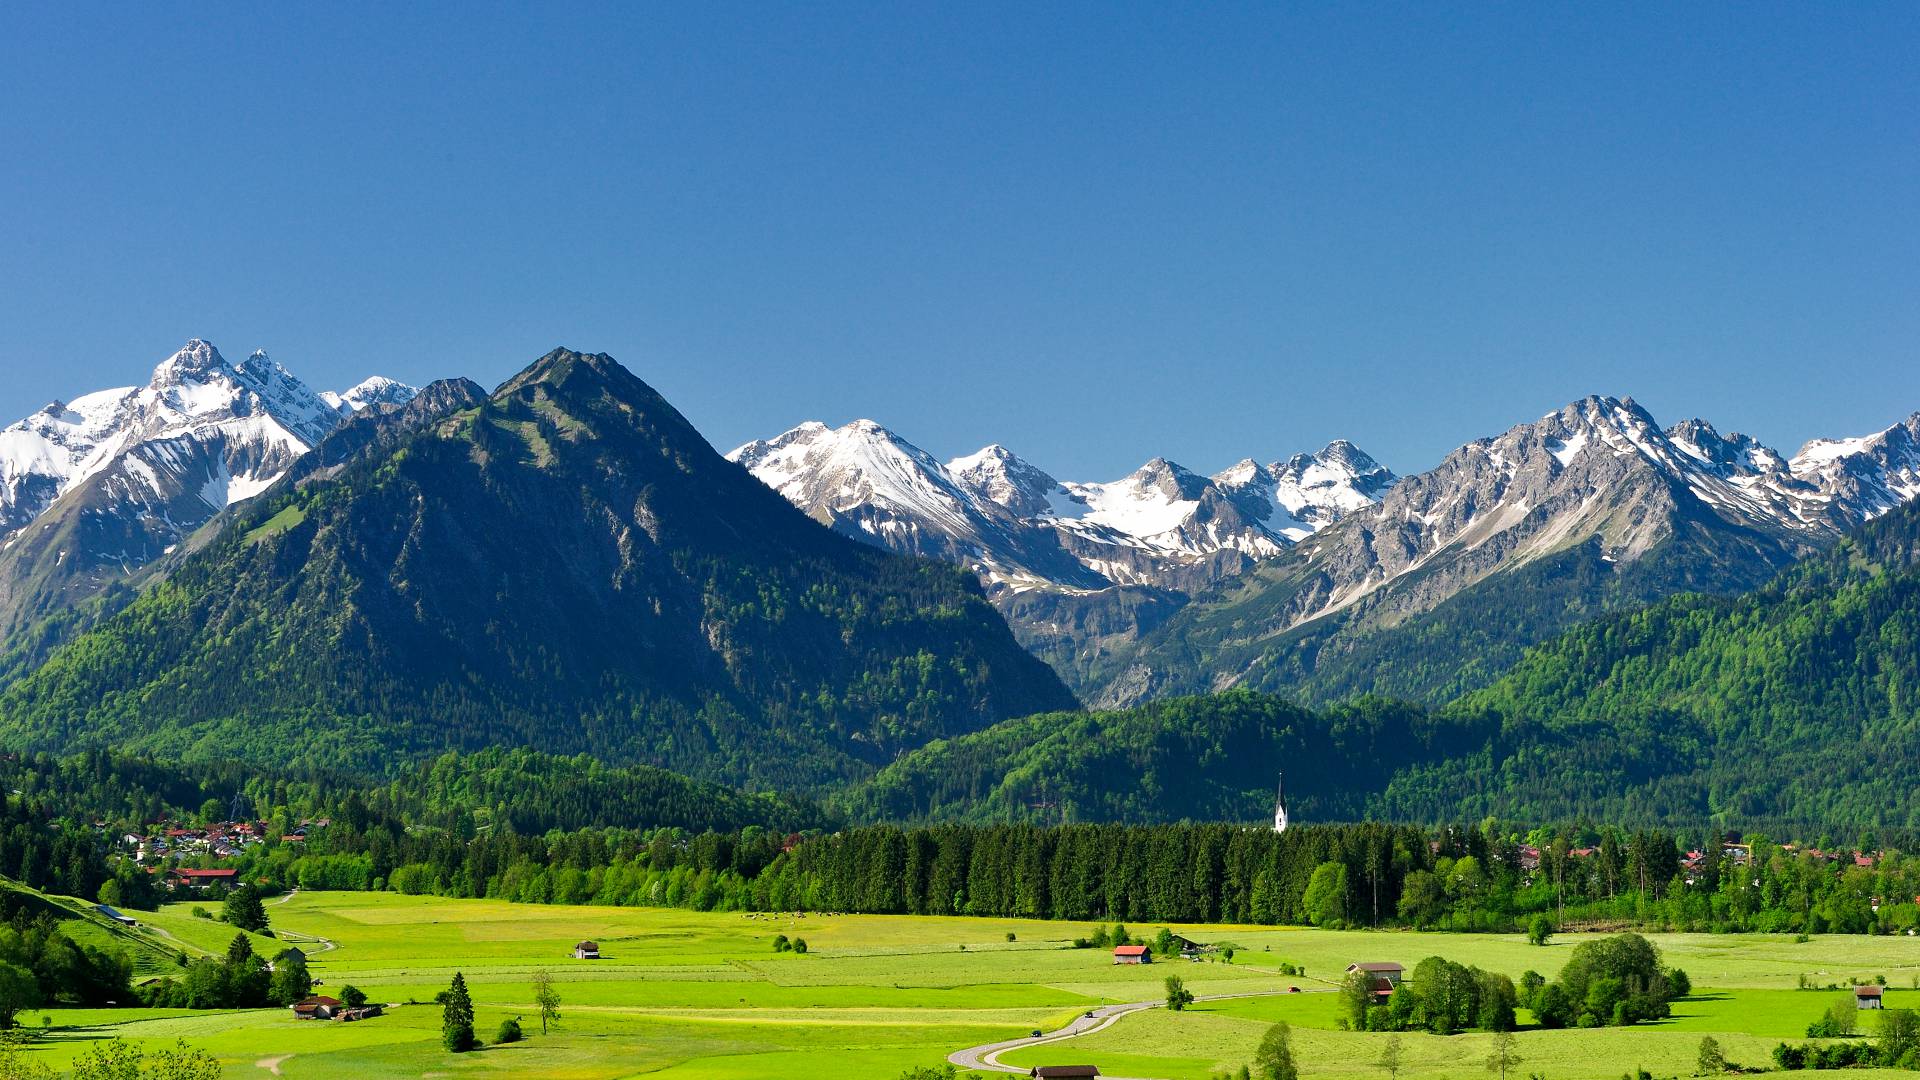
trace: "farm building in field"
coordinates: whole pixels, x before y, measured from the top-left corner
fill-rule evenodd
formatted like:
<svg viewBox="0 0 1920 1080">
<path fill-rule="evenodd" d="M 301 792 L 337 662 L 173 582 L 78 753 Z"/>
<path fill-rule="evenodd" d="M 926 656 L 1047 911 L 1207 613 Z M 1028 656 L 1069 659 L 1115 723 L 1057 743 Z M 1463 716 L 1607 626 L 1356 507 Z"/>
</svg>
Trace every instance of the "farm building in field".
<svg viewBox="0 0 1920 1080">
<path fill-rule="evenodd" d="M 338 999 L 326 996 L 311 996 L 293 1004 L 290 1008 L 296 1017 L 302 1019 L 332 1019 L 343 1003 Z"/>
<path fill-rule="evenodd" d="M 1151 954 L 1147 946 L 1141 945 L 1123 945 L 1113 948 L 1113 958 L 1115 964 L 1146 964 L 1151 963 Z"/>
<path fill-rule="evenodd" d="M 1404 968 L 1401 964 L 1392 962 L 1363 962 L 1349 965 L 1346 972 L 1351 973 L 1359 972 L 1365 974 L 1375 981 L 1384 980 L 1390 989 L 1398 987 L 1404 978 Z"/>
<path fill-rule="evenodd" d="M 103 915 L 123 925 L 130 926 L 138 925 L 135 919 L 120 912 L 107 904 L 97 904 L 96 909 Z"/>
<path fill-rule="evenodd" d="M 574 947 L 572 955 L 576 959 L 591 960 L 600 958 L 599 949 L 597 943 L 592 941 L 581 941 Z"/>
<path fill-rule="evenodd" d="M 1877 985 L 1857 986 L 1854 992 L 1855 996 L 1856 1008 L 1860 1010 L 1879 1010 L 1884 1008 L 1883 1001 L 1883 988 Z"/>
<path fill-rule="evenodd" d="M 1171 940 L 1179 949 L 1183 956 L 1193 957 L 1213 950 L 1214 946 L 1206 943 L 1199 942 L 1181 935 L 1172 935 Z"/>
<path fill-rule="evenodd" d="M 1028 1075 L 1035 1078 L 1056 1078 L 1063 1080 L 1082 1078 L 1096 1078 L 1101 1075 L 1096 1066 L 1086 1065 L 1070 1065 L 1066 1066 L 1035 1066 Z"/>
</svg>

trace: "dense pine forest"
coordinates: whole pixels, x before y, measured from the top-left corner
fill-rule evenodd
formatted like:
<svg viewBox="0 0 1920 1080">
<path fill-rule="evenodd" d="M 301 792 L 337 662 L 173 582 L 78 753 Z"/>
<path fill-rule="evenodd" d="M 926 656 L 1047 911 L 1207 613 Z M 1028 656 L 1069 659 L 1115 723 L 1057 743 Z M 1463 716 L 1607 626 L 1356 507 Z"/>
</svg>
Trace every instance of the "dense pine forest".
<svg viewBox="0 0 1920 1080">
<path fill-rule="evenodd" d="M 264 845 L 238 860 L 246 877 L 286 887 L 376 889 L 533 902 L 681 906 L 703 910 L 792 910 L 1172 922 L 1213 921 L 1512 932 L 1544 917 L 1553 927 L 1620 926 L 1719 932 L 1896 933 L 1920 926 L 1920 858 L 1889 847 L 1832 851 L 1757 837 L 1726 847 L 1717 835 L 1592 828 L 1308 826 L 1286 832 L 1220 825 L 1113 826 L 943 825 L 911 829 L 883 826 L 796 835 L 754 827 L 731 833 L 596 828 L 525 836 L 502 827 L 467 837 L 437 830 L 412 830 L 356 801 L 301 845 Z"/>
</svg>

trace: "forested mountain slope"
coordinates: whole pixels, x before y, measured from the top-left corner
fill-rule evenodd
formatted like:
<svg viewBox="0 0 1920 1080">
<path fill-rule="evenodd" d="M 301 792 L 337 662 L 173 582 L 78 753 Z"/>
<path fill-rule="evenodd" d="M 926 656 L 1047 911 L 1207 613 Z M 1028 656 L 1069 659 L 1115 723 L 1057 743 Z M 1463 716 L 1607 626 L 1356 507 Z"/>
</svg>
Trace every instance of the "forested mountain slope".
<svg viewBox="0 0 1920 1080">
<path fill-rule="evenodd" d="M 1684 597 L 1578 628 L 1530 653 L 1506 678 L 1452 706 L 1453 714 L 1501 726 L 1492 753 L 1410 774 L 1397 783 L 1388 805 L 1427 806 L 1443 792 L 1469 792 L 1465 813 L 1498 802 L 1518 815 L 1546 806 L 1619 807 L 1834 822 L 1920 823 L 1920 790 L 1914 783 L 1913 762 L 1920 759 L 1920 510 L 1908 503 L 1745 597 L 1730 600 Z"/>
<path fill-rule="evenodd" d="M 1023 651 L 963 571 L 893 556 L 831 533 L 714 451 L 674 408 L 610 358 L 555 350 L 474 407 L 460 409 L 413 435 L 249 502 L 204 549 L 0 696 L 0 742 L 18 748 L 112 747 L 189 758 L 236 757 L 382 771 L 446 749 L 512 744 L 668 767 L 705 777 L 804 788 L 859 774 L 932 737 L 960 734 L 1005 718 L 1074 705 L 1055 675 Z"/>
</svg>

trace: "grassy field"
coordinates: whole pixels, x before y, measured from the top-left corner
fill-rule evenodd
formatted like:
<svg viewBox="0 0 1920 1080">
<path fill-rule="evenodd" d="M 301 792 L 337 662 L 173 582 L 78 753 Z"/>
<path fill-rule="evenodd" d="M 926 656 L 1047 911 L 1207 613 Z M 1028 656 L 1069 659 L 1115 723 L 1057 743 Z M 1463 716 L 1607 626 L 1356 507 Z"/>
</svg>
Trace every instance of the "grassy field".
<svg viewBox="0 0 1920 1080">
<path fill-rule="evenodd" d="M 1541 949 L 1518 937 L 1336 932 L 1262 927 L 1174 927 L 1196 938 L 1237 944 L 1236 962 L 1114 967 L 1105 952 L 1069 948 L 1088 925 L 976 919 L 851 916 L 759 917 L 646 909 L 542 906 L 323 892 L 267 907 L 280 940 L 256 936 L 255 949 L 269 955 L 298 939 L 326 993 L 350 983 L 397 1007 L 382 1018 L 354 1024 L 295 1021 L 283 1009 L 206 1014 L 174 1010 L 40 1010 L 53 1027 L 32 1054 L 57 1066 L 90 1040 L 111 1036 L 162 1044 L 181 1038 L 214 1052 L 235 1077 L 544 1077 L 598 1080 L 645 1075 L 674 1080 L 744 1080 L 767 1077 L 890 1080 L 908 1066 L 940 1063 L 951 1050 L 1053 1028 L 1096 1004 L 1157 999 L 1165 974 L 1176 971 L 1200 995 L 1303 989 L 1304 993 L 1200 1003 L 1184 1015 L 1148 1010 L 1073 1043 L 1010 1052 L 1011 1065 L 1092 1062 L 1114 1075 L 1194 1080 L 1246 1060 L 1269 1023 L 1288 1019 L 1308 1074 L 1376 1075 L 1381 1036 L 1338 1031 L 1331 985 L 1353 959 L 1396 960 L 1409 966 L 1434 953 L 1512 975 L 1557 972 L 1575 941 L 1564 937 Z M 1568 1080 L 1610 1080 L 1641 1066 L 1660 1076 L 1689 1075 L 1700 1036 L 1713 1033 L 1732 1060 L 1758 1066 L 1781 1039 L 1797 1039 L 1836 994 L 1793 989 L 1803 974 L 1823 983 L 1884 976 L 1892 1005 L 1919 1004 L 1920 939 L 1657 936 L 1669 962 L 1688 969 L 1698 990 L 1662 1024 L 1594 1031 L 1522 1031 L 1520 1072 Z M 529 1041 L 456 1057 L 439 1049 L 439 1009 L 429 1002 L 457 970 L 469 981 L 484 1039 L 509 1015 L 523 1018 Z M 1406 1036 L 1405 1079 L 1485 1075 L 1486 1036 Z M 233 932 L 182 905 L 142 917 L 143 929 L 187 952 L 223 951 Z M 564 999 L 562 1027 L 541 1038 L 529 978 L 541 966 L 553 971 Z M 808 940 L 807 955 L 775 954 L 770 940 L 779 933 Z M 599 942 L 603 960 L 574 961 L 570 947 L 581 938 Z M 1305 976 L 1279 976 L 1281 962 L 1304 966 Z"/>
</svg>

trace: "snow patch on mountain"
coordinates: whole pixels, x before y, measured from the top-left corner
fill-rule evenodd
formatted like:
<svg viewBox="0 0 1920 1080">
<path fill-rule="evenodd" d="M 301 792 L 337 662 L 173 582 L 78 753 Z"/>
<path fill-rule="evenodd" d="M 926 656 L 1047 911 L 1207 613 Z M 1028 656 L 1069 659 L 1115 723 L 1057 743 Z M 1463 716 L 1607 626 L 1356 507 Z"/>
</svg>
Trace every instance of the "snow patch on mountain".
<svg viewBox="0 0 1920 1080">
<path fill-rule="evenodd" d="M 1069 496 L 1064 508 L 1079 508 L 1081 512 L 1071 516 L 1070 520 L 1114 531 L 1145 546 L 1155 546 L 1153 539 L 1171 535 L 1188 523 L 1200 505 L 1200 494 L 1206 480 L 1158 457 L 1126 477 L 1110 483 L 1077 483 L 1062 485 Z M 1176 538 L 1159 545 L 1184 550 L 1183 540 Z"/>
</svg>

